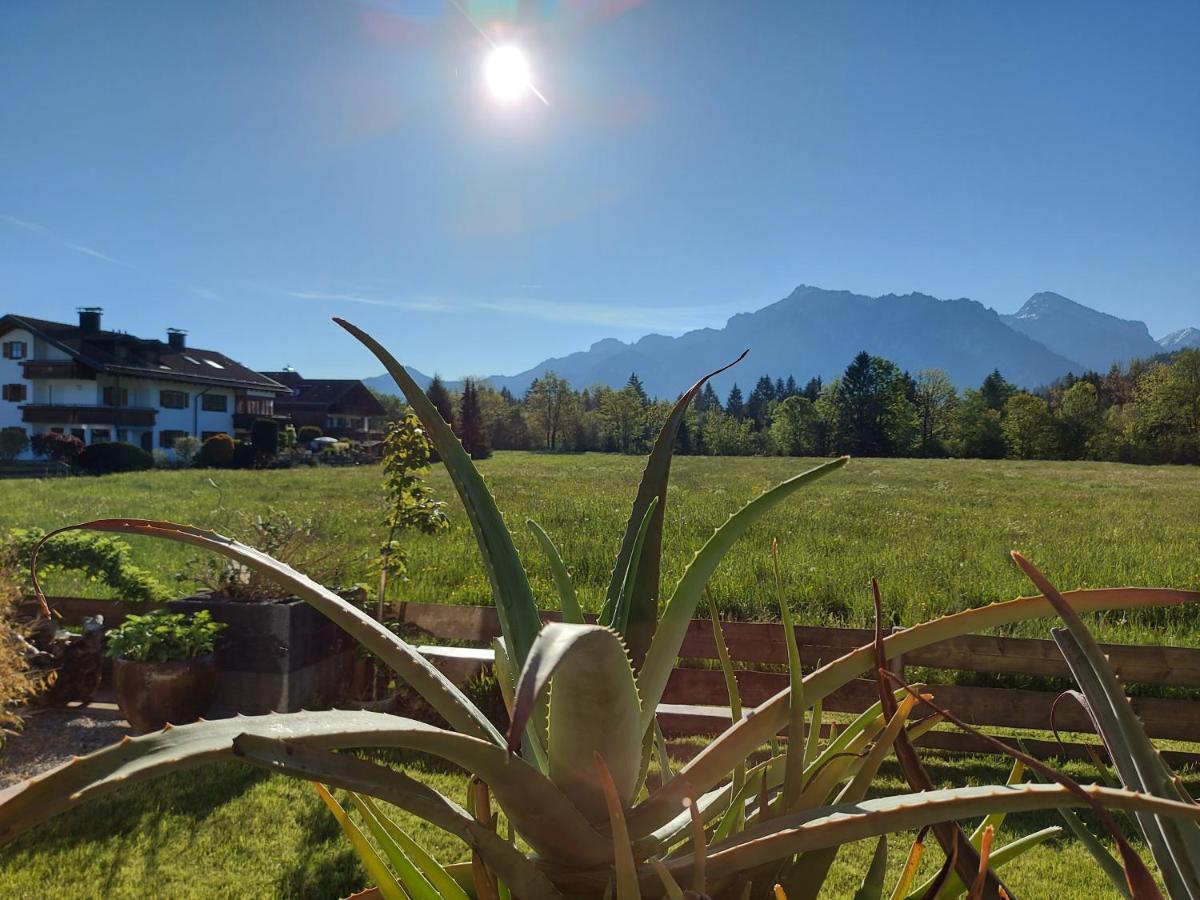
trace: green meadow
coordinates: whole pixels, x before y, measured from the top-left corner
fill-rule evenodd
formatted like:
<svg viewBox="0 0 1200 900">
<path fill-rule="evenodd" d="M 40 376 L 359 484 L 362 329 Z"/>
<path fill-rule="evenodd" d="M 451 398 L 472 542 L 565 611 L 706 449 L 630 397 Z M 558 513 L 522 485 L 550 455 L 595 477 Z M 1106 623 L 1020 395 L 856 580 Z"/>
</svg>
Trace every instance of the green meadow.
<svg viewBox="0 0 1200 900">
<path fill-rule="evenodd" d="M 1109 463 L 886 459 L 860 459 L 787 500 L 733 549 L 711 585 L 727 618 L 768 621 L 777 617 L 768 545 L 778 537 L 785 588 L 803 622 L 860 627 L 870 623 L 869 578 L 879 577 L 889 614 L 901 625 L 1031 591 L 1007 556 L 1019 548 L 1063 587 L 1147 585 L 1200 589 L 1200 467 L 1135 467 Z M 372 563 L 384 538 L 381 474 L 377 467 L 248 471 L 160 471 L 95 478 L 0 482 L 0 527 L 38 526 L 48 528 L 101 516 L 134 516 L 186 522 L 248 539 L 251 519 L 276 513 L 315 523 L 311 555 L 348 560 L 347 581 L 373 582 Z M 598 608 L 643 465 L 641 458 L 599 454 L 563 455 L 509 452 L 480 463 L 530 572 L 536 594 L 550 607 L 555 595 L 548 568 L 524 523 L 535 518 L 555 539 L 587 606 Z M 671 585 L 714 528 L 763 489 L 818 462 L 804 459 L 679 457 L 674 463 L 665 530 L 664 589 Z M 465 515 L 443 470 L 431 470 L 430 483 L 447 504 L 452 528 L 438 537 L 409 536 L 410 578 L 392 588 L 394 599 L 471 604 L 488 602 L 489 590 Z M 1103 618 L 1096 626 L 1106 640 L 1193 643 L 1200 633 L 1200 610 L 1179 608 Z M 190 589 L 189 565 L 196 551 L 158 541 L 131 539 L 137 560 L 175 592 Z M 49 593 L 105 596 L 104 589 L 66 572 L 49 575 Z M 1025 633 L 1044 635 L 1044 627 L 1034 622 Z"/>
</svg>

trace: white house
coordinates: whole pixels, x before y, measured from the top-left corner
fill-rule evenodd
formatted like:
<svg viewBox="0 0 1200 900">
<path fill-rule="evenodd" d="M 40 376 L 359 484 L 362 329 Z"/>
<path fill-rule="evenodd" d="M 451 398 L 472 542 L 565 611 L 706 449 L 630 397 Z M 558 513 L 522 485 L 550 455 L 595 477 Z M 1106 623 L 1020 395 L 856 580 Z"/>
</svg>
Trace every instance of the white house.
<svg viewBox="0 0 1200 900">
<path fill-rule="evenodd" d="M 149 450 L 172 447 L 177 437 L 194 436 L 203 439 L 220 432 L 231 434 L 248 429 L 255 419 L 274 416 L 274 397 L 290 393 L 289 388 L 216 352 L 187 347 L 185 332 L 170 328 L 164 342 L 101 329 L 101 308 L 80 308 L 78 325 L 69 325 L 13 314 L 0 317 L 0 428 L 22 428 L 28 436 L 51 431 L 72 433 L 87 443 L 122 440 Z"/>
</svg>

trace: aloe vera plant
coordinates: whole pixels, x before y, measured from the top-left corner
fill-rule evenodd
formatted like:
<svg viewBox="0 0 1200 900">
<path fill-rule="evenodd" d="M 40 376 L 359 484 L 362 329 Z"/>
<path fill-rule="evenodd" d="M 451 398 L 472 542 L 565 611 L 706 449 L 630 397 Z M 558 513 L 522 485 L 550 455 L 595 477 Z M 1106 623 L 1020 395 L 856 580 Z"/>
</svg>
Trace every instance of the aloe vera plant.
<svg viewBox="0 0 1200 900">
<path fill-rule="evenodd" d="M 232 757 L 271 771 L 315 781 L 385 896 L 477 898 L 648 897 L 700 894 L 764 895 L 777 884 L 803 884 L 802 895 L 816 896 L 842 843 L 935 826 L 950 837 L 946 875 L 934 888 L 1000 896 L 993 868 L 1037 842 L 986 849 L 992 865 L 980 865 L 982 840 L 973 843 L 941 826 L 961 819 L 1035 809 L 1065 809 L 1090 803 L 1063 785 L 1018 783 L 930 790 L 864 800 L 884 757 L 936 725 L 939 717 L 912 720 L 917 699 L 905 689 L 881 690 L 881 701 L 838 730 L 821 735 L 821 701 L 841 686 L 906 651 L 979 629 L 1055 613 L 1059 603 L 1078 611 L 1175 604 L 1200 599 L 1196 593 L 1150 589 L 1093 590 L 993 604 L 907 629 L 803 674 L 801 648 L 789 646 L 793 686 L 738 719 L 680 771 L 670 772 L 656 713 L 687 628 L 721 559 L 744 533 L 780 502 L 847 463 L 843 457 L 798 474 L 761 494 L 717 528 L 669 591 L 662 591 L 660 563 L 672 449 L 682 417 L 705 378 L 677 401 L 654 445 L 630 513 L 597 624 L 585 623 L 568 569 L 547 533 L 530 525 L 554 577 L 564 621 L 543 627 L 530 584 L 504 520 L 477 469 L 434 407 L 400 364 L 368 334 L 338 321 L 374 353 L 403 390 L 450 474 L 478 543 L 503 632 L 495 658 L 512 725 L 503 735 L 463 693 L 409 644 L 328 589 L 252 548 L 200 528 L 142 519 L 103 519 L 69 527 L 150 536 L 200 546 L 272 579 L 342 626 L 440 713 L 447 727 L 366 711 L 301 712 L 203 722 L 125 740 L 0 793 L 0 843 L 64 810 L 137 781 Z M 1146 777 L 1124 788 L 1094 788 L 1095 801 L 1171 827 L 1180 842 L 1188 840 L 1200 808 Z M 472 773 L 466 807 L 392 767 L 345 752 L 368 748 L 400 748 L 433 754 Z M 378 801 L 394 805 L 463 840 L 471 863 L 445 865 L 431 858 L 394 824 Z M 883 840 L 858 896 L 882 897 L 887 845 Z M 347 790 L 360 828 L 329 790 Z M 774 751 L 753 766 L 750 757 L 768 743 Z M 661 779 L 647 779 L 652 756 L 660 761 Z M 792 739 L 780 747 L 775 737 L 786 728 Z M 501 814 L 511 833 L 497 829 Z"/>
</svg>

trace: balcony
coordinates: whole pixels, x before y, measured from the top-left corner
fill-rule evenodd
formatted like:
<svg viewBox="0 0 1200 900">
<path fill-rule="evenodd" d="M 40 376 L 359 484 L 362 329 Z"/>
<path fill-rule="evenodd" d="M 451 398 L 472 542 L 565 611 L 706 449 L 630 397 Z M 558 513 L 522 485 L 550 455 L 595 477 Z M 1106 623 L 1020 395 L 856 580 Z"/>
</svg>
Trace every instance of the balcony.
<svg viewBox="0 0 1200 900">
<path fill-rule="evenodd" d="M 27 360 L 22 363 L 25 380 L 42 379 L 89 380 L 95 380 L 96 375 L 95 371 L 73 360 Z"/>
<path fill-rule="evenodd" d="M 101 425 L 135 427 L 152 427 L 156 421 L 156 412 L 155 408 L 101 406 L 77 404 L 40 404 L 32 403 L 22 406 L 23 421 L 32 424 L 73 425 Z"/>
</svg>

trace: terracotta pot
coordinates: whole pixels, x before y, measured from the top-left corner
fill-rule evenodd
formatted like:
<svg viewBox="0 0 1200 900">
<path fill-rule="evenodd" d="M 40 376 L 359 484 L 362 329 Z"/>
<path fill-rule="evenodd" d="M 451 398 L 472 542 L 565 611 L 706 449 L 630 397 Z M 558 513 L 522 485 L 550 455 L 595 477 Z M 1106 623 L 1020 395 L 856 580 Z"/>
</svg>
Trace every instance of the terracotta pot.
<svg viewBox="0 0 1200 900">
<path fill-rule="evenodd" d="M 121 659 L 113 661 L 113 680 L 118 706 L 138 734 L 161 729 L 167 723 L 176 725 L 194 722 L 204 714 L 211 702 L 216 688 L 217 672 L 214 657 L 210 654 L 192 659 L 164 662 L 145 662 Z"/>
</svg>

